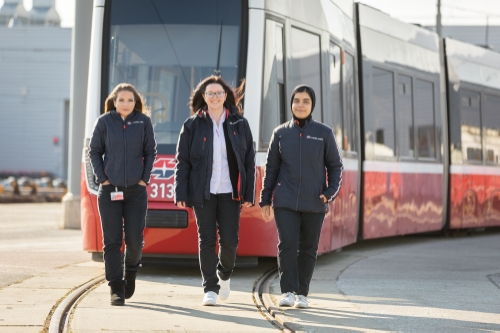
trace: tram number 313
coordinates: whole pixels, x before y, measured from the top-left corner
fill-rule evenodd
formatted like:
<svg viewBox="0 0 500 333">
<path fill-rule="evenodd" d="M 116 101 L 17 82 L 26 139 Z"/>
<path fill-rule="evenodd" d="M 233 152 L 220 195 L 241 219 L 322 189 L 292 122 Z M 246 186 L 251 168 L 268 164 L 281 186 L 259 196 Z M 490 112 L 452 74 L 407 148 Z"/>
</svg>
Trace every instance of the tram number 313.
<svg viewBox="0 0 500 333">
<path fill-rule="evenodd" d="M 163 183 L 161 184 L 151 184 L 151 190 L 150 197 L 153 198 L 157 198 L 159 194 L 161 198 L 173 198 L 174 196 L 174 185 L 172 184 L 167 184 Z"/>
</svg>

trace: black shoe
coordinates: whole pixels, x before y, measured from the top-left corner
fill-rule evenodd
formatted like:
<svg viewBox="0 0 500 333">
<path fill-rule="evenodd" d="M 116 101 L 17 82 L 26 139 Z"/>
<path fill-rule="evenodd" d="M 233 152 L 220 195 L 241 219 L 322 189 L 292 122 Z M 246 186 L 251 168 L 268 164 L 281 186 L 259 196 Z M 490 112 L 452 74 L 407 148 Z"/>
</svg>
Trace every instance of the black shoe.
<svg viewBox="0 0 500 333">
<path fill-rule="evenodd" d="M 124 281 L 118 280 L 120 281 L 114 281 L 107 283 L 110 287 L 110 291 L 111 297 L 110 301 L 111 305 L 117 306 L 121 306 L 125 304 L 124 290 L 125 288 Z"/>
<path fill-rule="evenodd" d="M 135 282 L 137 274 L 137 271 L 133 271 L 125 270 L 125 279 L 126 283 L 125 288 L 125 298 L 128 299 L 132 297 L 135 291 Z"/>
</svg>

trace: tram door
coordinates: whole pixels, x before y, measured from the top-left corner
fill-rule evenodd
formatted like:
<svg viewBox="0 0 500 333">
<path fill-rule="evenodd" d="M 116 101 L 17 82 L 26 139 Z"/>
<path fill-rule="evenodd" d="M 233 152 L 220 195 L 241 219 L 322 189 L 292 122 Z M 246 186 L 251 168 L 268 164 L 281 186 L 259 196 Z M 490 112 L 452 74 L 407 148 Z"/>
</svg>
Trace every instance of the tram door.
<svg viewBox="0 0 500 333">
<path fill-rule="evenodd" d="M 358 158 L 357 149 L 358 145 L 357 128 L 356 97 L 355 73 L 354 68 L 354 57 L 344 51 L 335 42 L 330 42 L 329 51 L 329 81 L 327 106 L 323 111 L 323 122 L 332 128 L 339 148 L 341 152 L 344 166 L 342 185 L 339 195 L 331 206 L 330 212 L 324 221 L 330 223 L 330 244 L 332 250 L 356 242 L 357 230 L 357 203 L 358 197 L 357 193 L 358 179 Z"/>
</svg>

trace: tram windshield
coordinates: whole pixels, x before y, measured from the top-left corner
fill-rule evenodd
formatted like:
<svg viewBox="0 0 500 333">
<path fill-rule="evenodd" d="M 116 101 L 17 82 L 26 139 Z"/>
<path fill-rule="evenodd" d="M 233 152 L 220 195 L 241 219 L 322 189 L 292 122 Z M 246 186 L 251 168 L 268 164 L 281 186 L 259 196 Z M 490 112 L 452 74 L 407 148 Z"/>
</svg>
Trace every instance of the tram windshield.
<svg viewBox="0 0 500 333">
<path fill-rule="evenodd" d="M 118 84 L 124 82 L 133 84 L 145 98 L 150 110 L 160 153 L 173 153 L 182 124 L 191 113 L 188 105 L 191 92 L 202 79 L 213 74 L 218 68 L 223 79 L 234 87 L 238 85 L 238 73 L 242 8 L 241 2 L 233 0 L 205 0 L 175 1 L 153 0 L 123 0 L 111 2 L 109 45 L 109 66 L 107 82 L 108 93 Z"/>
</svg>

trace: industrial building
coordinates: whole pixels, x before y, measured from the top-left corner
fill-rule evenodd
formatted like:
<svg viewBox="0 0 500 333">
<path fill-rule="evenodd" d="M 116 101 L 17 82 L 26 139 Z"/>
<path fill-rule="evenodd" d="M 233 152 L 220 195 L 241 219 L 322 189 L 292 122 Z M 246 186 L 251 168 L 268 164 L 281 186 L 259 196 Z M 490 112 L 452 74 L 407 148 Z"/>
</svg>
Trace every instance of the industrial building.
<svg viewBox="0 0 500 333">
<path fill-rule="evenodd" d="M 5 0 L 0 10 L 0 118 L 0 174 L 29 175 L 45 174 L 63 178 L 67 178 L 68 141 L 71 57 L 71 28 L 61 28 L 59 16 L 55 8 L 55 0 L 33 0 L 33 7 L 29 12 L 24 8 L 22 0 Z"/>
</svg>

